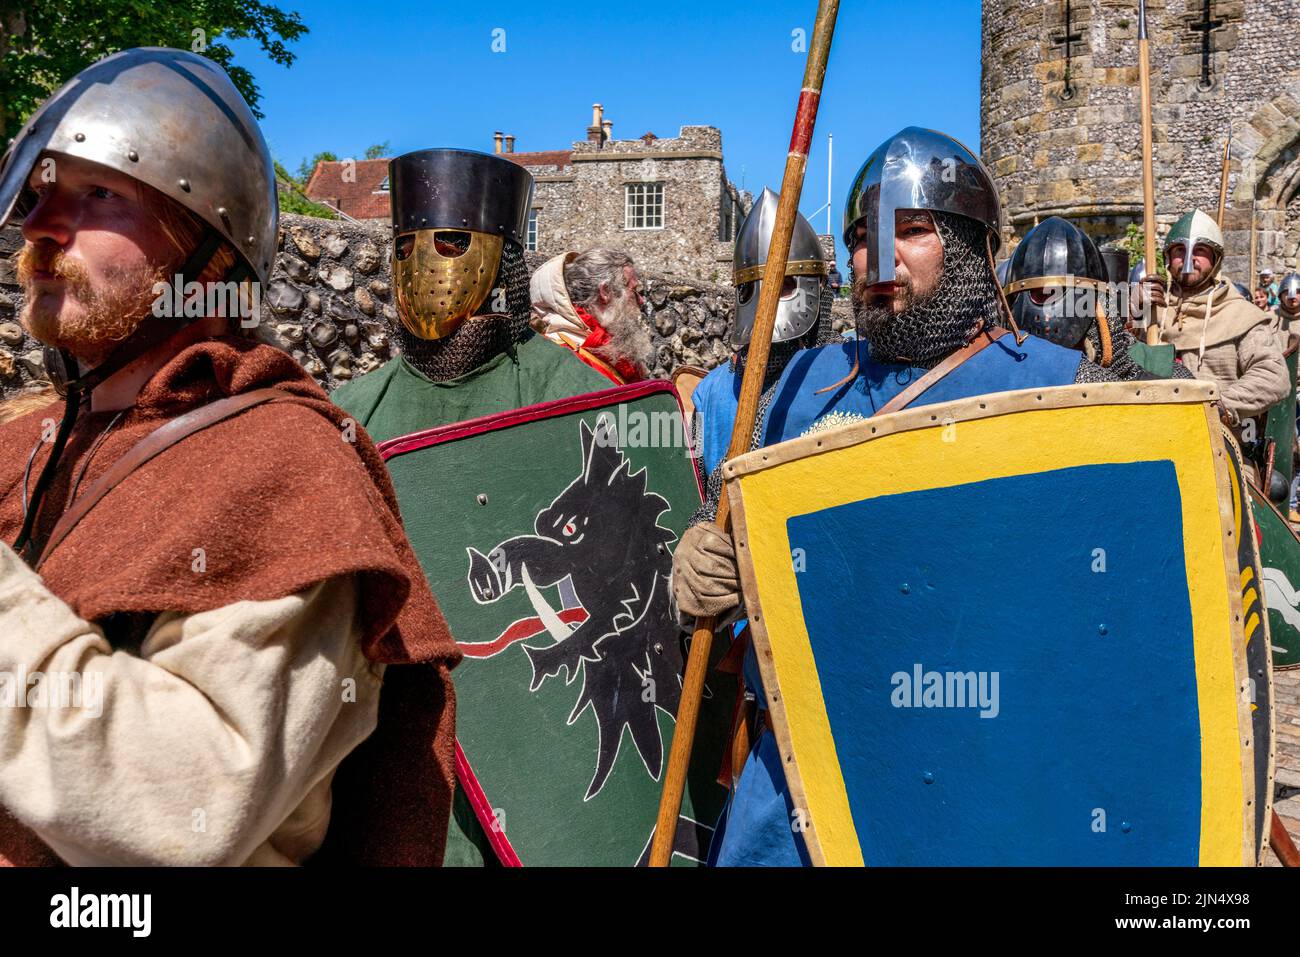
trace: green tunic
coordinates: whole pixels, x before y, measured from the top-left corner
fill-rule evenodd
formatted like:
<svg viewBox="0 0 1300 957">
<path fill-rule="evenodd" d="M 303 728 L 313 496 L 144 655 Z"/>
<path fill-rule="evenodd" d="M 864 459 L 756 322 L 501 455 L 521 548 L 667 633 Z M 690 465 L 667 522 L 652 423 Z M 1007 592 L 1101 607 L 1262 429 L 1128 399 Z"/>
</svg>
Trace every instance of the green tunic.
<svg viewBox="0 0 1300 957">
<path fill-rule="evenodd" d="M 573 352 L 535 333 L 517 346 L 514 355 L 503 352 L 464 376 L 440 382 L 430 380 L 399 356 L 379 369 L 338 388 L 330 398 L 351 414 L 376 443 L 438 426 L 613 387 L 609 379 L 582 362 Z"/>
<path fill-rule="evenodd" d="M 611 388 L 610 380 L 581 361 L 572 351 L 534 334 L 518 345 L 513 356 L 504 352 L 463 376 L 440 382 L 427 378 L 399 356 L 379 369 L 337 389 L 330 398 L 352 415 L 376 443 L 431 428 L 531 405 Z M 496 863 L 496 857 L 463 791 L 457 785 L 444 862 L 445 866 L 482 866 Z M 429 582 L 436 598 L 442 583 Z"/>
</svg>

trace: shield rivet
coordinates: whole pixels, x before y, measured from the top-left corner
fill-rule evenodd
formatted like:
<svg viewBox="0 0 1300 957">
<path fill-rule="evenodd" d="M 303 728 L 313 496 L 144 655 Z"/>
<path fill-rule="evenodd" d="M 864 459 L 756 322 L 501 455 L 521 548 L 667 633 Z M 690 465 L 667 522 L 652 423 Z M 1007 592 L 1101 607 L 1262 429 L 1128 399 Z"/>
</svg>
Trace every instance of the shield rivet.
<svg viewBox="0 0 1300 957">
<path fill-rule="evenodd" d="M 75 134 L 74 139 L 78 142 L 85 142 L 85 134 L 80 132 Z"/>
<path fill-rule="evenodd" d="M 654 650 L 656 654 L 663 654 L 664 648 L 661 643 L 655 643 Z"/>
<path fill-rule="evenodd" d="M 1108 634 L 1108 627 L 1104 624 L 1098 625 L 1098 631 L 1099 635 L 1104 636 Z"/>
<path fill-rule="evenodd" d="M 191 188 L 189 181 L 184 178 L 178 179 L 178 184 L 181 189 L 186 192 L 190 192 Z"/>
<path fill-rule="evenodd" d="M 657 549 L 658 553 L 663 554 L 665 551 L 665 546 L 661 543 L 657 543 Z"/>
<path fill-rule="evenodd" d="M 929 771 L 923 772 L 923 780 L 926 784 L 930 784 L 934 783 L 935 777 L 933 773 Z"/>
<path fill-rule="evenodd" d="M 900 586 L 900 590 L 902 594 L 910 594 L 911 589 L 909 583 L 904 583 Z"/>
<path fill-rule="evenodd" d="M 476 500 L 479 505 L 483 506 L 488 503 L 488 496 L 484 493 L 480 493 L 476 496 Z"/>
<path fill-rule="evenodd" d="M 127 155 L 129 160 L 133 162 L 139 162 L 139 153 L 135 150 L 130 150 Z"/>
<path fill-rule="evenodd" d="M 1123 833 L 1128 833 L 1132 830 L 1132 826 L 1130 822 L 1125 821 L 1121 823 L 1121 829 Z"/>
</svg>

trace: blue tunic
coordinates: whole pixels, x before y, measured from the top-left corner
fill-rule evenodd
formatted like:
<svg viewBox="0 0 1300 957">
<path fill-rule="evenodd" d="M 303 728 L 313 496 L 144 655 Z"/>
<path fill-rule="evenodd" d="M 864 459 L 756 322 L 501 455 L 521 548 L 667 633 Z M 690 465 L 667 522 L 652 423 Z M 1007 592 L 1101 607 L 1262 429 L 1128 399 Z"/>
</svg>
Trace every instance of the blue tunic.
<svg viewBox="0 0 1300 957">
<path fill-rule="evenodd" d="M 804 435 L 810 428 L 869 418 L 928 370 L 870 361 L 865 344 L 848 341 L 799 352 L 786 367 L 766 415 L 762 434 L 764 446 Z M 715 832 L 710 863 L 717 866 L 798 866 L 808 863 L 773 733 L 761 730 Z M 918 396 L 909 408 L 991 393 L 1074 384 L 1081 354 L 1031 336 L 1018 346 L 1009 334 L 980 351 Z M 756 695 L 759 707 L 766 706 L 752 645 L 747 651 L 744 669 L 745 683 Z M 847 377 L 859 346 L 862 352 L 860 376 L 836 390 L 817 395 L 816 391 Z M 724 424 L 728 437 L 736 409 L 733 401 Z M 701 424 L 705 435 L 719 426 L 704 417 Z M 706 406 L 710 417 L 724 405 L 720 402 Z M 716 387 L 708 395 L 715 398 L 722 390 Z M 726 370 L 729 379 L 739 381 Z"/>
<path fill-rule="evenodd" d="M 712 369 L 697 385 L 692 395 L 692 401 L 701 424 L 700 456 L 705 476 L 709 475 L 723 461 L 729 446 L 734 422 L 737 411 L 742 376 L 734 374 L 730 360 Z"/>
</svg>

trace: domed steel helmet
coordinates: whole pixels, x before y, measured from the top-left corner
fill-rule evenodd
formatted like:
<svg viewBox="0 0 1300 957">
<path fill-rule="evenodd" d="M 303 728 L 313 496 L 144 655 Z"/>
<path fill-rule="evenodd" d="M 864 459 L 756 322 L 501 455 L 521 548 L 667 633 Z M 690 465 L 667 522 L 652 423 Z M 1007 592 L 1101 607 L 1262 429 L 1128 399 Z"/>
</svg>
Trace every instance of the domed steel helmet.
<svg viewBox="0 0 1300 957">
<path fill-rule="evenodd" d="M 1224 239 L 1221 229 L 1212 217 L 1199 210 L 1193 210 L 1175 223 L 1165 240 L 1164 247 L 1165 260 L 1168 265 L 1171 249 L 1181 246 L 1185 250 L 1183 267 L 1179 279 L 1191 275 L 1194 270 L 1192 253 L 1196 245 L 1203 243 L 1212 247 L 1216 254 L 1213 272 L 1217 272 L 1218 267 L 1222 262 L 1224 250 Z"/>
<path fill-rule="evenodd" d="M 1300 314 L 1300 274 L 1290 273 L 1281 279 L 1278 286 L 1277 297 L 1283 309 L 1293 315 Z M 1289 301 L 1293 305 L 1288 305 Z"/>
<path fill-rule="evenodd" d="M 524 246 L 533 192 L 533 177 L 525 167 L 497 155 L 457 149 L 428 149 L 398 156 L 389 163 L 394 241 L 392 261 L 396 306 L 400 321 L 415 337 L 430 340 L 446 337 L 477 312 L 491 290 L 500 268 L 504 240 Z"/>
<path fill-rule="evenodd" d="M 48 153 L 56 162 L 61 155 L 95 162 L 151 186 L 199 218 L 232 246 L 247 269 L 263 283 L 267 280 L 276 251 L 278 210 L 273 164 L 261 132 L 246 102 L 221 67 L 205 57 L 172 48 L 135 48 L 106 57 L 78 73 L 49 98 L 26 123 L 0 161 L 0 224 L 23 219 L 35 201 L 27 182 L 42 153 Z"/>
<path fill-rule="evenodd" d="M 869 285 L 895 281 L 895 215 L 898 210 L 931 210 L 965 216 L 986 226 L 994 254 L 1001 245 L 1001 206 L 994 182 L 979 158 L 958 141 L 942 133 L 911 126 L 899 132 L 876 149 L 861 167 L 850 189 L 845 211 L 843 237 L 851 256 L 859 244 L 867 248 L 866 278 Z M 858 228 L 863 227 L 864 233 L 859 239 Z"/>
<path fill-rule="evenodd" d="M 830 269 L 816 231 L 802 215 L 797 215 L 784 274 L 785 278 L 771 341 L 782 342 L 799 338 L 818 322 L 822 288 Z M 735 243 L 733 279 L 736 290 L 736 317 L 731 334 L 731 347 L 738 349 L 748 344 L 752 334 L 780 196 L 770 189 L 765 189 L 740 227 Z"/>
<path fill-rule="evenodd" d="M 1077 347 L 1096 318 L 1105 291 L 1106 269 L 1095 244 L 1083 231 L 1064 219 L 1053 216 L 1043 221 L 1026 235 L 1012 256 L 1004 288 L 1017 325 L 1028 332 L 1070 348 Z"/>
</svg>

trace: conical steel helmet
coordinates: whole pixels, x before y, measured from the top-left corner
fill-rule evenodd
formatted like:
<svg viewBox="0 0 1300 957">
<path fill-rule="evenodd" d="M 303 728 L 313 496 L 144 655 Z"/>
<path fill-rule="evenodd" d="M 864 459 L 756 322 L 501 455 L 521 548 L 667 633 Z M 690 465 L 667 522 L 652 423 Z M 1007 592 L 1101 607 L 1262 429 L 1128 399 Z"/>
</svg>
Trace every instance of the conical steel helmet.
<svg viewBox="0 0 1300 957">
<path fill-rule="evenodd" d="M 980 159 L 958 141 L 942 133 L 911 126 L 899 132 L 876 149 L 861 167 L 850 189 L 844 217 L 844 240 L 851 256 L 856 246 L 863 243 L 868 250 L 865 276 L 869 284 L 895 281 L 895 213 L 899 210 L 929 210 L 965 216 L 986 226 L 995 254 L 1001 244 L 1001 207 L 995 184 Z M 859 239 L 857 229 L 864 226 L 865 234 Z"/>
<path fill-rule="evenodd" d="M 816 324 L 819 318 L 822 284 L 830 269 L 815 229 L 801 214 L 797 213 L 784 275 L 787 279 L 779 304 L 772 338 L 773 342 L 789 341 L 804 334 Z M 752 333 L 779 202 L 779 194 L 765 188 L 742 224 L 737 236 L 733 264 L 733 281 L 736 288 L 736 316 L 731 335 L 731 346 L 738 349 L 749 343 Z"/>
<path fill-rule="evenodd" d="M 1214 218 L 1199 210 L 1193 210 L 1177 221 L 1166 238 L 1164 244 L 1165 259 L 1168 264 L 1170 251 L 1177 246 L 1185 247 L 1184 264 L 1181 274 L 1184 278 L 1193 272 L 1193 250 L 1198 243 L 1208 244 L 1216 250 L 1216 263 L 1221 262 L 1224 249 L 1224 240 L 1222 232 Z"/>
<path fill-rule="evenodd" d="M 134 48 L 101 59 L 71 78 L 34 113 L 0 160 L 0 225 L 23 218 L 30 209 L 29 177 L 43 152 L 57 161 L 60 155 L 96 162 L 151 186 L 197 216 L 227 241 L 261 283 L 267 280 L 276 251 L 278 208 L 272 159 L 252 112 L 223 69 L 208 58 L 174 48 Z"/>
</svg>

